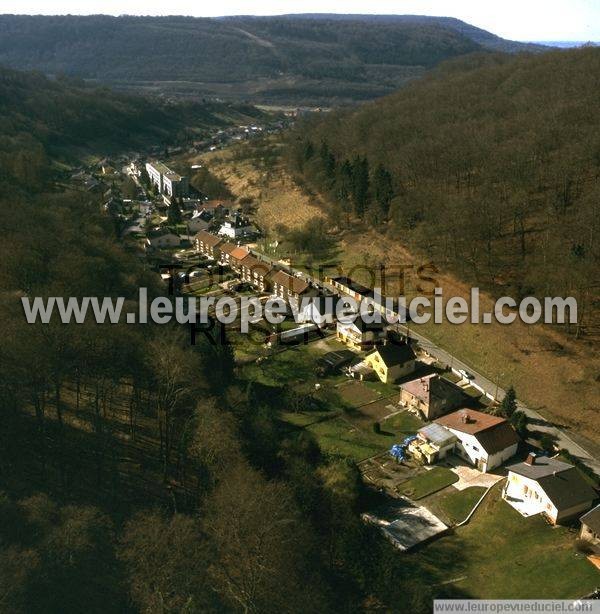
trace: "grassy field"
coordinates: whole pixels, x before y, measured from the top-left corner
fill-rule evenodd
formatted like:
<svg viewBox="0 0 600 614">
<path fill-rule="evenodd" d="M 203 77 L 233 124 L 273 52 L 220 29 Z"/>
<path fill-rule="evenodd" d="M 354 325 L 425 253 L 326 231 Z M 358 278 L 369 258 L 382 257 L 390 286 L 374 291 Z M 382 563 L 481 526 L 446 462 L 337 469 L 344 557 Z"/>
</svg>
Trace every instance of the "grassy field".
<svg viewBox="0 0 600 614">
<path fill-rule="evenodd" d="M 419 500 L 448 486 L 459 480 L 458 476 L 453 472 L 446 468 L 437 466 L 412 478 L 402 484 L 401 493 L 413 500 Z"/>
<path fill-rule="evenodd" d="M 550 526 L 539 516 L 524 518 L 500 498 L 501 487 L 496 487 L 487 497 L 468 524 L 455 530 L 455 534 L 444 537 L 431 544 L 415 555 L 427 566 L 431 567 L 442 581 L 465 577 L 456 583 L 456 587 L 472 598 L 518 598 L 523 599 L 546 598 L 575 598 L 591 592 L 600 582 L 598 571 L 581 555 L 575 552 L 573 545 L 575 534 L 567 528 Z M 440 574 L 439 561 L 451 561 L 451 565 Z"/>
<path fill-rule="evenodd" d="M 465 519 L 486 490 L 484 487 L 470 487 L 461 491 L 457 490 L 441 498 L 439 502 L 439 506 L 444 516 L 448 519 L 451 524 L 459 523 Z"/>
</svg>

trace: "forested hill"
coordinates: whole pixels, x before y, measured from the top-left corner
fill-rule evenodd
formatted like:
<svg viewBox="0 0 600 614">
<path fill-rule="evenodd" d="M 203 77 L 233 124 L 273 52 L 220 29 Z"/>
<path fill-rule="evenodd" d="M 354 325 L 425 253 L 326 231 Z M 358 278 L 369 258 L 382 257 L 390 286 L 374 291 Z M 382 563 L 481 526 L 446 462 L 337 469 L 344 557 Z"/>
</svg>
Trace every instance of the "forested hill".
<svg viewBox="0 0 600 614">
<path fill-rule="evenodd" d="M 288 15 L 284 17 L 308 19 L 347 21 L 359 21 L 376 24 L 386 24 L 435 25 L 453 30 L 467 37 L 483 47 L 490 50 L 512 53 L 525 51 L 536 52 L 547 51 L 547 47 L 533 43 L 526 43 L 504 39 L 492 33 L 456 18 L 420 15 L 395 15 L 351 14 L 306 13 L 298 15 Z"/>
<path fill-rule="evenodd" d="M 597 291 L 599 269 L 600 121 L 596 106 L 600 95 L 600 49 L 589 48 L 526 56 L 487 55 L 456 60 L 437 69 L 434 73 L 390 96 L 351 111 L 330 113 L 299 127 L 292 142 L 293 165 L 310 187 L 327 195 L 336 224 L 355 223 L 358 217 L 475 282 L 521 293 L 573 293 L 581 296 L 580 311 L 586 310 Z"/>
<path fill-rule="evenodd" d="M 86 87 L 84 83 L 68 80 L 51 80 L 40 74 L 17 71 L 0 67 L 0 182 L 14 180 L 31 188 L 40 181 L 47 169 L 47 156 L 67 156 L 87 151 L 96 154 L 111 153 L 117 150 L 131 150 L 145 145 L 170 144 L 214 128 L 243 121 L 263 114 L 256 109 L 245 105 L 210 103 L 193 103 L 169 104 L 139 96 L 128 96 L 115 93 L 106 88 Z"/>
<path fill-rule="evenodd" d="M 165 88 L 192 95 L 200 91 L 231 99 L 274 102 L 329 104 L 374 98 L 390 92 L 442 60 L 488 48 L 483 31 L 443 18 L 366 20 L 358 15 L 356 19 L 304 18 L 300 16 L 205 19 L 186 17 L 35 16 L 1 15 L 0 20 L 0 63 L 19 69 L 35 69 L 50 74 L 64 73 L 90 79 Z"/>
</svg>

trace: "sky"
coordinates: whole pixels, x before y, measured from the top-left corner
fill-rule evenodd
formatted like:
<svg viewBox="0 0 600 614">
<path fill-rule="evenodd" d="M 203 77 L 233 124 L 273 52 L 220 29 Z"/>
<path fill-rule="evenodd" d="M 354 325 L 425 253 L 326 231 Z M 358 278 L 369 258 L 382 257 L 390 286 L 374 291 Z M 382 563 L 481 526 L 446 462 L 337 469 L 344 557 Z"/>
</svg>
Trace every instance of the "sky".
<svg viewBox="0 0 600 614">
<path fill-rule="evenodd" d="M 199 0 L 122 0 L 1 0 L 0 9 L 3 13 L 28 14 L 95 14 L 176 15 L 211 16 L 248 14 L 263 15 L 316 12 L 321 13 L 359 13 L 441 15 L 455 17 L 509 39 L 527 41 L 600 41 L 600 0 L 318 0 L 254 0 L 250 2 L 239 0 L 218 0 L 214 2 Z"/>
</svg>

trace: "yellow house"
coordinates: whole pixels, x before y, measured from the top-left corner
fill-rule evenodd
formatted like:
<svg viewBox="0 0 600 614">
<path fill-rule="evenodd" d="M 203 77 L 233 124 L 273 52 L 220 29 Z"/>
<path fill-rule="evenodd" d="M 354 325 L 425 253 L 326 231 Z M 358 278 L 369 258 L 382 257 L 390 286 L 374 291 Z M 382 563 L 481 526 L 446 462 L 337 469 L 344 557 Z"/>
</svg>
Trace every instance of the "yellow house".
<svg viewBox="0 0 600 614">
<path fill-rule="evenodd" d="M 384 345 L 379 347 L 365 358 L 365 362 L 372 368 L 383 383 L 391 383 L 414 372 L 415 368 L 415 354 L 411 346 L 407 342 L 397 343 L 389 341 Z"/>
</svg>

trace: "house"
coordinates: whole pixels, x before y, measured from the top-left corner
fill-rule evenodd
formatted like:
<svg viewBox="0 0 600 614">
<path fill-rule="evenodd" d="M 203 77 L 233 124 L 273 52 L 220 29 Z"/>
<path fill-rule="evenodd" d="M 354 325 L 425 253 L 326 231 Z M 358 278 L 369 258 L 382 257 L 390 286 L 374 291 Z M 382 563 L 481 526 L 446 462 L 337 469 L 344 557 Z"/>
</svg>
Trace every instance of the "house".
<svg viewBox="0 0 600 614">
<path fill-rule="evenodd" d="M 432 420 L 461 406 L 464 401 L 464 393 L 452 383 L 436 374 L 432 374 L 401 384 L 400 404 L 415 409 L 422 413 L 428 420 Z"/>
<path fill-rule="evenodd" d="M 396 317 L 401 311 L 405 322 L 408 320 L 408 310 L 399 304 L 398 300 L 383 296 L 379 293 L 370 288 L 359 283 L 346 276 L 329 277 L 325 280 L 339 292 L 352 298 L 359 303 L 364 301 L 373 307 L 373 310 L 378 312 L 383 316 L 390 319 Z"/>
<path fill-rule="evenodd" d="M 201 254 L 208 258 L 217 259 L 220 254 L 219 246 L 223 243 L 222 239 L 204 230 L 202 230 L 195 235 L 195 242 L 196 250 Z"/>
<path fill-rule="evenodd" d="M 335 296 L 330 296 L 318 295 L 310 298 L 306 301 L 301 301 L 298 316 L 298 323 L 311 322 L 323 328 L 335 321 Z"/>
<path fill-rule="evenodd" d="M 221 242 L 219 246 L 218 248 L 218 252 L 220 256 L 219 260 L 221 264 L 230 266 L 231 259 L 231 255 L 234 250 L 237 249 L 237 245 L 227 242 Z M 223 240 L 220 237 L 219 239 L 221 241 Z"/>
<path fill-rule="evenodd" d="M 236 213 L 226 218 L 221 226 L 219 230 L 219 234 L 234 239 L 241 238 L 252 234 L 256 231 L 248 219 L 236 212 Z"/>
<path fill-rule="evenodd" d="M 416 355 L 410 344 L 405 341 L 401 343 L 388 340 L 384 345 L 380 346 L 365 358 L 365 362 L 372 368 L 383 383 L 391 383 L 414 372 Z"/>
<path fill-rule="evenodd" d="M 458 438 L 453 450 L 456 454 L 473 465 L 480 471 L 485 473 L 499 466 L 517 453 L 519 439 L 514 429 L 506 419 L 470 409 L 462 409 L 436 419 L 435 423 L 445 427 Z"/>
<path fill-rule="evenodd" d="M 190 218 L 184 221 L 189 233 L 196 233 L 202 230 L 206 230 L 209 226 L 210 221 L 210 217 L 202 213 L 194 212 Z"/>
<path fill-rule="evenodd" d="M 373 290 L 345 276 L 337 276 L 339 277 L 328 278 L 327 280 L 335 289 L 344 294 L 349 296 L 359 302 L 366 297 L 373 298 Z"/>
<path fill-rule="evenodd" d="M 525 461 L 508 467 L 508 476 L 502 495 L 509 504 L 525 517 L 543 513 L 552 524 L 560 524 L 590 510 L 597 495 L 578 470 L 572 465 L 554 458 L 540 457 L 530 453 Z M 587 521 L 593 523 L 594 514 Z"/>
<path fill-rule="evenodd" d="M 269 273 L 271 272 L 272 268 L 269 264 L 261 260 L 250 254 L 241 260 L 241 277 L 243 281 L 251 284 L 262 292 L 266 291 L 270 285 Z"/>
<path fill-rule="evenodd" d="M 282 299 L 289 303 L 291 302 L 298 306 L 300 301 L 303 297 L 318 296 L 318 290 L 308 282 L 300 278 L 288 274 L 283 271 L 279 270 L 272 273 L 270 280 L 273 290 L 273 295 Z"/>
<path fill-rule="evenodd" d="M 580 538 L 585 541 L 586 541 L 595 546 L 600 546 L 600 504 L 584 515 L 580 519 L 581 525 Z"/>
<path fill-rule="evenodd" d="M 409 453 L 415 458 L 428 464 L 432 464 L 446 457 L 448 453 L 454 451 L 455 444 L 458 440 L 457 436 L 444 426 L 435 423 L 431 423 L 419 429 L 417 433 L 417 438 L 409 444 L 408 449 Z"/>
<path fill-rule="evenodd" d="M 363 314 L 357 314 L 351 321 L 349 317 L 337 321 L 336 334 L 337 339 L 348 346 L 358 350 L 364 350 L 369 349 L 385 337 L 384 327 L 382 322 L 368 322 L 363 318 Z"/>
<path fill-rule="evenodd" d="M 179 247 L 181 243 L 181 239 L 179 235 L 165 230 L 159 230 L 157 231 L 152 231 L 147 235 L 146 242 L 146 247 L 156 249 Z"/>
<path fill-rule="evenodd" d="M 244 247 L 240 246 L 235 246 L 228 254 L 227 262 L 234 272 L 241 273 L 241 264 L 244 259 L 249 255 L 249 251 Z"/>
<path fill-rule="evenodd" d="M 211 200 L 205 200 L 198 204 L 198 210 L 201 211 L 210 212 L 215 217 L 222 218 L 229 215 L 234 206 L 233 202 L 229 200 L 223 200 L 213 199 Z"/>
</svg>

